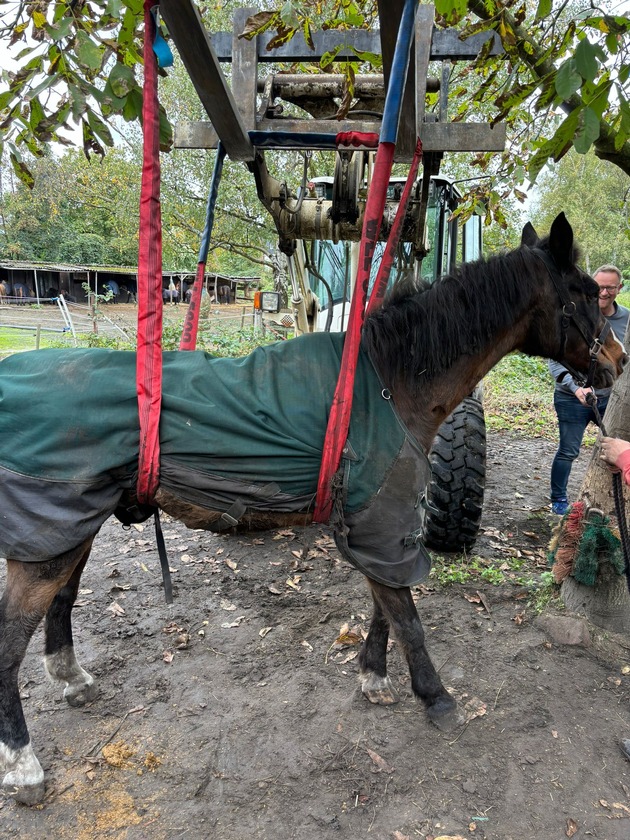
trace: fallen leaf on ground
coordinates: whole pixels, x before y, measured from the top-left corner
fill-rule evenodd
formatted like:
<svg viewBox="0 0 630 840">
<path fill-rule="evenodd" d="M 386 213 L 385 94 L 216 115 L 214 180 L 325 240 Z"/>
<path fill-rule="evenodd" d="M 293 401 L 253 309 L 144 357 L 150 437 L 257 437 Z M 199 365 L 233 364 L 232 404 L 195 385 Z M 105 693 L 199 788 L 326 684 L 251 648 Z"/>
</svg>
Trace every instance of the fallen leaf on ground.
<svg viewBox="0 0 630 840">
<path fill-rule="evenodd" d="M 487 714 L 487 704 L 477 697 L 472 697 L 464 706 L 463 710 L 466 722 L 472 721 L 475 718 L 483 716 Z"/>
<path fill-rule="evenodd" d="M 375 752 L 366 747 L 366 751 L 373 762 L 378 769 L 377 772 L 383 771 L 389 773 L 394 773 L 394 768 L 390 765 L 379 755 Z"/>
<path fill-rule="evenodd" d="M 568 838 L 573 837 L 576 833 L 578 829 L 578 822 L 571 818 L 567 818 L 567 827 L 565 833 Z"/>
<path fill-rule="evenodd" d="M 125 615 L 125 611 L 120 605 L 117 601 L 115 601 L 107 607 L 107 610 L 113 613 L 114 615 L 121 616 Z"/>
<path fill-rule="evenodd" d="M 190 638 L 189 634 L 185 632 L 181 634 L 176 638 L 176 648 L 181 650 L 186 649 L 189 647 Z"/>
<path fill-rule="evenodd" d="M 231 570 L 236 571 L 237 569 L 237 563 L 229 558 L 226 558 L 224 562 Z"/>
<path fill-rule="evenodd" d="M 264 627 L 259 631 L 259 635 L 262 639 L 263 638 L 272 630 L 272 627 Z"/>
<path fill-rule="evenodd" d="M 244 614 L 241 616 L 237 617 L 234 621 L 230 622 L 225 622 L 221 624 L 221 627 L 227 629 L 231 628 L 238 627 L 245 618 Z"/>
<path fill-rule="evenodd" d="M 224 599 L 223 598 L 220 602 L 220 606 L 222 610 L 229 611 L 234 611 L 237 609 L 236 605 L 235 605 L 228 601 Z"/>
<path fill-rule="evenodd" d="M 361 635 L 355 632 L 348 630 L 337 637 L 337 638 L 333 644 L 342 647 L 352 646 L 360 643 L 364 640 Z"/>
<path fill-rule="evenodd" d="M 392 835 L 392 840 L 411 840 L 410 836 L 402 833 L 398 831 L 394 831 Z"/>
<path fill-rule="evenodd" d="M 174 658 L 174 654 L 170 651 L 169 650 L 165 650 L 162 655 L 163 661 L 168 664 L 172 662 Z"/>
</svg>

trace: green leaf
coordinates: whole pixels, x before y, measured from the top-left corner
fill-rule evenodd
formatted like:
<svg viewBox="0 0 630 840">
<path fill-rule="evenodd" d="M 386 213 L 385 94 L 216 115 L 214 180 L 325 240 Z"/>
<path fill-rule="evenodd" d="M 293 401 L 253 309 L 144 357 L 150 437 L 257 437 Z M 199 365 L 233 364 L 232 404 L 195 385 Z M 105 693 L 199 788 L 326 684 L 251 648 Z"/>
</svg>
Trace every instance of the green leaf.
<svg viewBox="0 0 630 840">
<path fill-rule="evenodd" d="M 382 68 L 382 56 L 378 54 L 372 53 L 367 51 L 363 51 L 353 48 L 354 51 L 358 59 L 362 62 L 369 63 L 373 68 L 377 69 Z"/>
<path fill-rule="evenodd" d="M 59 41 L 69 36 L 73 28 L 74 20 L 72 16 L 68 15 L 60 19 L 58 23 L 45 27 L 48 34 L 53 41 Z"/>
<path fill-rule="evenodd" d="M 140 117 L 142 110 L 142 95 L 139 88 L 135 87 L 127 96 L 122 111 L 123 118 L 127 121 L 132 121 Z"/>
<path fill-rule="evenodd" d="M 68 92 L 71 99 L 72 113 L 74 120 L 78 122 L 79 118 L 85 113 L 87 106 L 87 98 L 84 92 L 77 87 L 69 83 L 68 88 Z"/>
<path fill-rule="evenodd" d="M 536 180 L 537 176 L 550 159 L 557 161 L 565 154 L 571 146 L 577 128 L 579 116 L 579 110 L 576 109 L 568 115 L 556 131 L 553 137 L 542 144 L 538 150 L 529 162 L 528 169 L 528 175 L 532 183 Z"/>
<path fill-rule="evenodd" d="M 587 107 L 582 111 L 581 118 L 581 124 L 574 139 L 574 145 L 577 152 L 581 154 L 586 154 L 594 142 L 598 139 L 600 132 L 600 120 L 591 108 Z"/>
<path fill-rule="evenodd" d="M 586 37 L 578 45 L 574 54 L 575 68 L 582 78 L 593 82 L 597 75 L 599 68 L 598 58 L 600 51 L 596 45 L 591 45 Z"/>
<path fill-rule="evenodd" d="M 165 152 L 171 151 L 173 144 L 173 131 L 172 126 L 167 117 L 164 110 L 160 105 L 159 137 L 160 151 Z"/>
<path fill-rule="evenodd" d="M 445 18 L 448 23 L 452 24 L 456 23 L 465 16 L 467 9 L 467 0 L 436 0 L 435 6 L 437 13 Z"/>
<path fill-rule="evenodd" d="M 12 166 L 19 180 L 23 183 L 30 189 L 32 189 L 34 185 L 34 177 L 26 165 L 22 161 L 17 158 L 15 154 L 11 153 L 10 158 Z"/>
<path fill-rule="evenodd" d="M 78 60 L 83 66 L 92 71 L 96 71 L 100 70 L 104 50 L 92 41 L 88 34 L 82 30 L 77 31 L 77 43 L 76 52 Z"/>
<path fill-rule="evenodd" d="M 552 0 L 539 0 L 538 7 L 536 12 L 535 19 L 537 21 L 546 19 L 551 13 L 552 9 Z"/>
<path fill-rule="evenodd" d="M 36 96 L 30 101 L 30 114 L 29 123 L 32 130 L 34 131 L 40 123 L 45 117 L 44 109 Z"/>
<path fill-rule="evenodd" d="M 11 102 L 15 95 L 13 91 L 9 90 L 0 94 L 0 112 L 7 108 Z"/>
<path fill-rule="evenodd" d="M 561 66 L 556 75 L 555 82 L 555 88 L 560 97 L 565 100 L 570 98 L 574 93 L 578 91 L 582 83 L 582 78 L 575 68 L 575 63 L 573 59 L 569 59 Z"/>
<path fill-rule="evenodd" d="M 280 11 L 280 18 L 287 29 L 297 29 L 299 25 L 298 17 L 295 9 L 291 2 L 286 2 L 282 7 Z"/>
<path fill-rule="evenodd" d="M 112 146 L 114 145 L 111 133 L 107 125 L 97 116 L 93 110 L 88 110 L 87 113 L 88 124 L 93 133 L 108 146 Z"/>
<path fill-rule="evenodd" d="M 320 59 L 320 68 L 325 71 L 335 60 L 342 47 L 343 46 L 339 45 L 332 50 L 323 53 Z"/>
<path fill-rule="evenodd" d="M 133 69 L 118 61 L 114 64 L 109 76 L 109 82 L 113 92 L 116 97 L 122 98 L 126 97 L 135 84 Z"/>
</svg>

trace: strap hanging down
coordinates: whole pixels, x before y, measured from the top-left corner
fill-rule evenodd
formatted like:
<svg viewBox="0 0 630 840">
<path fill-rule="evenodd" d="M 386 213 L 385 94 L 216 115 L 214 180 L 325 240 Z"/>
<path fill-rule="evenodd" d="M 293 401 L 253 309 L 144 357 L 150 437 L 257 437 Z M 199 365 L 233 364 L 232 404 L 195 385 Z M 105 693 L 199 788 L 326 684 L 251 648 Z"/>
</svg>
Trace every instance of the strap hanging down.
<svg viewBox="0 0 630 840">
<path fill-rule="evenodd" d="M 144 9 L 145 34 L 144 55 L 143 126 L 144 137 L 140 213 L 138 285 L 138 334 L 136 383 L 138 398 L 140 436 L 137 496 L 141 503 L 152 504 L 158 483 L 159 471 L 159 422 L 161 403 L 162 365 L 162 246 L 160 192 L 159 125 L 159 107 L 157 93 L 157 64 L 153 49 L 155 22 L 151 12 L 152 0 L 145 0 Z"/>
<path fill-rule="evenodd" d="M 153 505 L 159 478 L 159 429 L 162 383 L 162 235 L 161 230 L 159 134 L 159 107 L 157 91 L 157 63 L 153 48 L 157 27 L 152 11 L 153 0 L 145 0 L 144 9 L 145 36 L 144 51 L 143 124 L 143 164 L 141 189 L 138 273 L 138 328 L 136 382 L 140 431 L 138 477 L 136 492 L 140 504 Z M 157 543 L 167 603 L 172 603 L 173 599 L 169 565 L 159 520 L 157 507 L 154 516 Z"/>
<path fill-rule="evenodd" d="M 406 0 L 402 13 L 384 109 L 380 139 L 377 150 L 372 183 L 367 197 L 355 287 L 352 299 L 339 376 L 329 416 L 323 450 L 313 522 L 328 522 L 332 507 L 332 478 L 339 465 L 348 432 L 352 406 L 353 388 L 358 359 L 362 325 L 364 320 L 371 264 L 384 212 L 388 186 L 392 168 L 403 94 L 406 82 L 417 4 L 417 0 Z"/>
<path fill-rule="evenodd" d="M 219 183 L 226 151 L 224 145 L 219 141 L 207 204 L 205 225 L 201 240 L 196 277 L 193 286 L 190 303 L 187 311 L 180 343 L 180 350 L 194 350 L 196 346 L 201 300 L 204 282 L 207 258 L 214 220 L 214 215 Z"/>
</svg>

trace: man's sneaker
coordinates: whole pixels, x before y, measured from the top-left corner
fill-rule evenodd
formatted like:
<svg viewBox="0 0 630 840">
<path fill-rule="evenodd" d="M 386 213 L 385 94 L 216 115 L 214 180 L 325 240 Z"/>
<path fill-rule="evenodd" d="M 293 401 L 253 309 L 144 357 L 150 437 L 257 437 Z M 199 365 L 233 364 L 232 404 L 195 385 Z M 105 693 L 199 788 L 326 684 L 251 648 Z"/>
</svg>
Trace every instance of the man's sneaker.
<svg viewBox="0 0 630 840">
<path fill-rule="evenodd" d="M 556 515 L 563 516 L 569 511 L 570 507 L 567 498 L 552 502 L 551 507 L 552 513 Z"/>
</svg>

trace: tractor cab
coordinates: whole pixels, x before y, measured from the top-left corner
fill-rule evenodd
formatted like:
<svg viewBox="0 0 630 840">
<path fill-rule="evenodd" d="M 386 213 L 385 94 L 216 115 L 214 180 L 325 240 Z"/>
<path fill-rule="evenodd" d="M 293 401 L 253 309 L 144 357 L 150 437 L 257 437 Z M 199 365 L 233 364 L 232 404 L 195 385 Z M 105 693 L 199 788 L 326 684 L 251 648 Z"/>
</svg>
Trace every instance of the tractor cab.
<svg viewBox="0 0 630 840">
<path fill-rule="evenodd" d="M 425 241 L 419 259 L 411 242 L 401 242 L 395 264 L 389 278 L 388 289 L 410 273 L 430 284 L 459 264 L 477 259 L 481 256 L 482 240 L 481 218 L 474 214 L 463 225 L 453 213 L 462 195 L 455 183 L 444 176 L 432 176 L 430 182 L 425 224 Z M 297 261 L 302 267 L 305 283 L 305 293 L 313 296 L 315 318 L 311 329 L 339 331 L 346 328 L 358 250 L 358 243 L 344 239 L 303 239 L 299 241 Z M 332 208 L 334 179 L 328 176 L 313 178 L 308 189 L 316 202 L 329 202 Z M 386 213 L 395 212 L 405 182 L 405 178 L 392 178 L 388 187 Z M 377 243 L 371 271 L 371 286 L 376 276 L 386 243 L 382 240 Z M 409 213 L 411 221 L 417 220 L 413 201 Z M 416 196 L 421 194 L 422 183 L 420 179 L 414 189 Z M 409 223 L 406 228 L 416 229 Z"/>
</svg>

